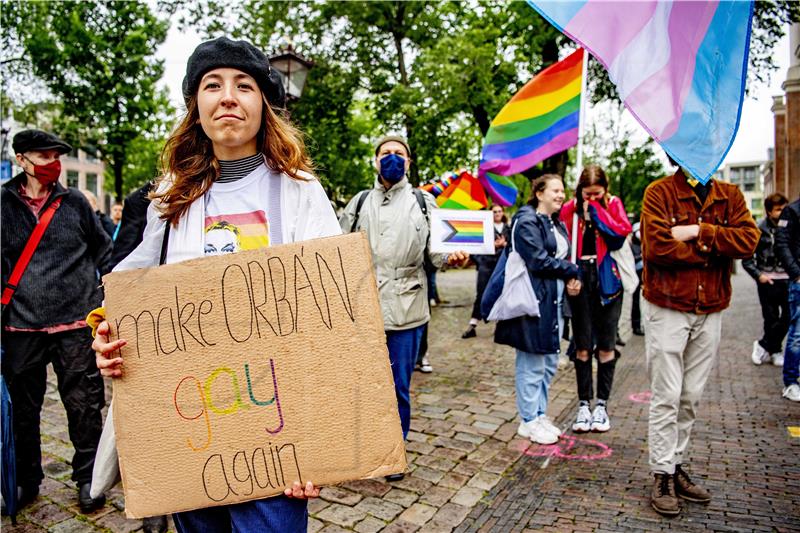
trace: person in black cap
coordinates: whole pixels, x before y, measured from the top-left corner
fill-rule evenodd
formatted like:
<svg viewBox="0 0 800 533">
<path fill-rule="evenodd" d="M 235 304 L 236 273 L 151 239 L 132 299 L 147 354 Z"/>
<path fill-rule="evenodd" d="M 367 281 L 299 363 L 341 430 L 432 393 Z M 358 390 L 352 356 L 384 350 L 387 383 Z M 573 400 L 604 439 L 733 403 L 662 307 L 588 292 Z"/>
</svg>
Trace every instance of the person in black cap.
<svg viewBox="0 0 800 533">
<path fill-rule="evenodd" d="M 299 133 L 281 114 L 286 98 L 279 74 L 271 67 L 266 56 L 251 44 L 222 37 L 200 44 L 189 58 L 182 89 L 188 111 L 167 141 L 162 158 L 166 175 L 155 186 L 146 215 L 147 222 L 140 244 L 117 264 L 115 271 L 152 267 L 207 255 L 253 249 L 341 234 L 338 221 L 320 182 L 312 173 L 313 168 Z M 281 496 L 177 513 L 173 517 L 178 532 L 299 532 L 305 532 L 308 525 L 307 498 L 319 496 L 319 488 L 309 481 L 303 486 L 296 480 Z M 94 345 L 97 365 L 105 376 L 117 378 L 123 375 L 122 359 L 116 352 L 126 340 L 109 341 L 108 322 L 99 322 Z M 248 240 L 225 242 L 224 238 L 236 234 L 236 224 L 248 223 Z M 122 231 L 127 225 L 123 214 Z"/>
<path fill-rule="evenodd" d="M 43 477 L 40 442 L 40 414 L 46 388 L 46 366 L 51 363 L 58 377 L 59 393 L 67 413 L 69 434 L 75 451 L 72 461 L 72 478 L 79 488 L 79 505 L 84 513 L 104 505 L 104 498 L 91 499 L 89 490 L 95 454 L 102 427 L 101 409 L 104 405 L 104 387 L 102 378 L 95 367 L 90 329 L 83 320 L 87 313 L 103 300 L 96 273 L 105 271 L 111 250 L 111 242 L 84 196 L 76 189 L 66 188 L 58 182 L 61 172 L 60 157 L 72 148 L 53 134 L 38 130 L 24 130 L 15 135 L 12 145 L 22 172 L 2 186 L 2 216 L 3 348 L 2 373 L 8 384 L 14 408 L 14 426 L 16 450 L 16 471 L 21 505 L 28 503 L 36 497 Z M 40 218 L 55 206 L 55 211 L 16 287 L 9 280 Z"/>
</svg>

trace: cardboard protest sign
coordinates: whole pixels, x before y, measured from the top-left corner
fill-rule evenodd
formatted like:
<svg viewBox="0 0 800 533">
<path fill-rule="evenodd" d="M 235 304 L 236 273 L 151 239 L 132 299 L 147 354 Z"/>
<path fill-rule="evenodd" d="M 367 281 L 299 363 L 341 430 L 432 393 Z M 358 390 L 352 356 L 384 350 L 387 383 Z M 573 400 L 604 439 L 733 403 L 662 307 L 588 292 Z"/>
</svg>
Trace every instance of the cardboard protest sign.
<svg viewBox="0 0 800 533">
<path fill-rule="evenodd" d="M 431 252 L 438 253 L 447 253 L 459 251 L 464 251 L 473 254 L 481 254 L 490 255 L 495 253 L 494 243 L 493 216 L 491 211 L 484 211 L 453 209 L 433 209 L 431 213 Z"/>
<path fill-rule="evenodd" d="M 402 472 L 407 465 L 370 251 L 364 235 L 357 233 L 264 249 L 193 260 L 172 265 L 110 274 L 104 277 L 107 314 L 113 338 L 124 338 L 124 376 L 114 381 L 114 421 L 128 517 L 141 517 L 245 501 L 279 494 L 296 480 L 323 485 Z"/>
</svg>

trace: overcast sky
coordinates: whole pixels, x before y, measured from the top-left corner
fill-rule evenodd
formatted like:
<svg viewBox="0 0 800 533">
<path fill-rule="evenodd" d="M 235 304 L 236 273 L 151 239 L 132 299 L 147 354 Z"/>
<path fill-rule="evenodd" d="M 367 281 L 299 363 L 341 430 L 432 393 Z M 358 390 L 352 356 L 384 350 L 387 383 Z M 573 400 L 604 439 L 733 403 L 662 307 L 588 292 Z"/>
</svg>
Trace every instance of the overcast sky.
<svg viewBox="0 0 800 533">
<path fill-rule="evenodd" d="M 769 87 L 760 86 L 745 99 L 738 134 L 726 158 L 725 163 L 762 160 L 767 158 L 767 149 L 774 146 L 774 124 L 771 109 L 773 95 L 783 94 L 781 84 L 785 80 L 790 58 L 788 34 L 775 47 L 774 56 L 780 68 L 773 74 Z M 170 30 L 167 40 L 160 48 L 157 55 L 165 60 L 165 75 L 161 83 L 168 87 L 173 105 L 180 110 L 183 105 L 180 87 L 184 75 L 188 57 L 201 40 L 195 33 L 181 33 L 174 27 Z M 639 131 L 643 140 L 647 134 L 631 116 L 630 121 Z M 586 118 L 592 121 L 592 114 L 590 109 Z"/>
</svg>

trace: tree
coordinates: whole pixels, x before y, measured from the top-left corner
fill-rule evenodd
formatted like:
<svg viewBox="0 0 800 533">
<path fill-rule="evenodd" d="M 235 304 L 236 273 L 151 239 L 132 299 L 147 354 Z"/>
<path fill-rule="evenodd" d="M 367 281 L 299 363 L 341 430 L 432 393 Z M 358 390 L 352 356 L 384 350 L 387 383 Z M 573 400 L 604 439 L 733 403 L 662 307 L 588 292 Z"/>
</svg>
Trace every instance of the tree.
<svg viewBox="0 0 800 533">
<path fill-rule="evenodd" d="M 60 105 L 60 112 L 56 119 L 57 130 L 68 140 L 79 145 L 92 145 L 98 147 L 105 162 L 110 166 L 117 200 L 121 200 L 124 193 L 124 176 L 129 153 L 137 139 L 159 129 L 171 114 L 166 91 L 156 89 L 156 84 L 163 74 L 162 63 L 152 58 L 154 51 L 165 40 L 169 23 L 156 17 L 144 2 L 65 1 L 48 3 L 34 2 L 2 2 L 3 44 L 9 43 L 11 50 L 22 54 L 3 60 L 15 64 L 17 73 L 31 72 L 42 81 Z"/>
</svg>

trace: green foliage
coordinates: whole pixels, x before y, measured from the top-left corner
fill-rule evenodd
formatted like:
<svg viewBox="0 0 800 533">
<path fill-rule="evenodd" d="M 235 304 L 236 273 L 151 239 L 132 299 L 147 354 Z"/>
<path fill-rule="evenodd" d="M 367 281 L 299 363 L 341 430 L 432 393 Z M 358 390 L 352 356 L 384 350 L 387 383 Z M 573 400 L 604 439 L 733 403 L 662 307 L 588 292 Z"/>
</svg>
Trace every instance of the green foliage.
<svg viewBox="0 0 800 533">
<path fill-rule="evenodd" d="M 155 50 L 166 38 L 169 22 L 157 19 L 145 2 L 131 1 L 65 1 L 61 2 L 3 2 L 1 8 L 4 31 L 2 41 L 21 54 L 15 58 L 18 74 L 30 73 L 43 82 L 59 104 L 60 112 L 55 118 L 54 128 L 64 138 L 77 145 L 93 145 L 99 149 L 114 178 L 114 190 L 119 200 L 125 191 L 123 184 L 127 160 L 137 139 L 159 130 L 171 112 L 166 92 L 157 90 L 156 84 L 163 74 L 162 63 L 151 58 Z"/>
<path fill-rule="evenodd" d="M 660 150 L 654 142 L 650 139 L 640 145 L 634 144 L 628 136 L 619 141 L 609 155 L 604 169 L 608 178 L 611 191 L 622 199 L 623 204 L 628 212 L 640 213 L 642 201 L 645 189 L 653 181 L 662 177 L 667 174 L 662 163 L 656 154 L 656 150 Z"/>
</svg>

